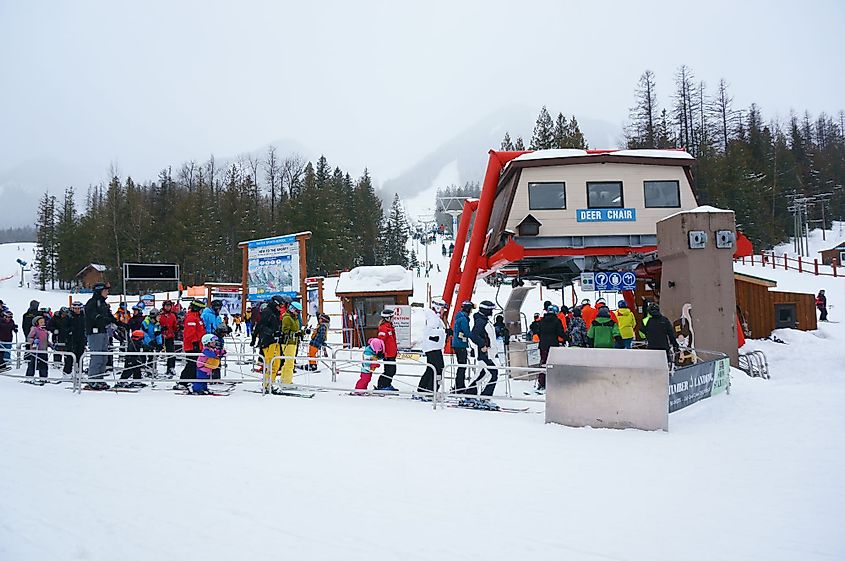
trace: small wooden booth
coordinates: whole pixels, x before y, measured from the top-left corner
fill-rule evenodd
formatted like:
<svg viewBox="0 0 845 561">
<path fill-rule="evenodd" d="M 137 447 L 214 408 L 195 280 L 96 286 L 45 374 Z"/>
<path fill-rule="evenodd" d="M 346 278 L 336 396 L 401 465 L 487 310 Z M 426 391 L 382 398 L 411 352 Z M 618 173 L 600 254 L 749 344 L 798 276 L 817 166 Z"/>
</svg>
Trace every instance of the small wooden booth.
<svg viewBox="0 0 845 561">
<path fill-rule="evenodd" d="M 90 290 L 96 283 L 105 282 L 105 272 L 108 268 L 104 265 L 91 263 L 76 274 L 77 285 Z"/>
<path fill-rule="evenodd" d="M 824 265 L 841 267 L 845 261 L 845 242 L 841 242 L 836 246 L 830 249 L 821 251 L 822 263 Z"/>
<path fill-rule="evenodd" d="M 377 336 L 380 315 L 384 308 L 399 305 L 407 305 L 413 293 L 413 275 L 411 271 L 397 265 L 386 266 L 363 266 L 341 274 L 334 294 L 341 300 L 343 336 L 344 344 L 355 347 L 364 346 L 369 339 Z"/>
<path fill-rule="evenodd" d="M 777 282 L 741 273 L 735 273 L 735 287 L 737 307 L 743 329 L 747 337 L 758 339 L 767 337 L 777 328 L 791 328 L 805 331 L 818 329 L 814 294 L 783 292 L 771 289 L 776 288 Z"/>
</svg>

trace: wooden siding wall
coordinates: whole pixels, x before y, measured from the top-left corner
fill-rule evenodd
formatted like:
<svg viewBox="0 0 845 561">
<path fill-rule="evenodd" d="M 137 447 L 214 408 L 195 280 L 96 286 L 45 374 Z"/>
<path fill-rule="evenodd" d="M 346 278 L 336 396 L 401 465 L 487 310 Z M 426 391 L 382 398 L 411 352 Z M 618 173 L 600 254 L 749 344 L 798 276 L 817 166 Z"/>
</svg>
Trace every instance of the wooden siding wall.
<svg viewBox="0 0 845 561">
<path fill-rule="evenodd" d="M 759 339 L 768 337 L 775 328 L 776 323 L 775 310 L 775 304 L 796 304 L 796 310 L 797 330 L 817 330 L 817 321 L 815 303 L 815 296 L 808 294 L 770 291 L 768 287 L 737 279 L 735 282 L 737 303 L 742 311 L 751 333 L 751 338 Z"/>
</svg>

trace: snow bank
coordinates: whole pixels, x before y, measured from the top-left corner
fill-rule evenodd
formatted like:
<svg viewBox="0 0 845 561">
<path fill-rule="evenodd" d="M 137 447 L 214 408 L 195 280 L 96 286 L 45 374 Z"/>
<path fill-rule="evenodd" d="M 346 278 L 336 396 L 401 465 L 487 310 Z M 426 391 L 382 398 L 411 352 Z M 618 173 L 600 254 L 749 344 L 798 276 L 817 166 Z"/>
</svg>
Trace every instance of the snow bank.
<svg viewBox="0 0 845 561">
<path fill-rule="evenodd" d="M 341 273 L 334 293 L 362 293 L 396 291 L 413 291 L 413 273 L 399 265 L 389 265 L 387 266 L 366 266 L 358 267 L 346 272 Z"/>
</svg>

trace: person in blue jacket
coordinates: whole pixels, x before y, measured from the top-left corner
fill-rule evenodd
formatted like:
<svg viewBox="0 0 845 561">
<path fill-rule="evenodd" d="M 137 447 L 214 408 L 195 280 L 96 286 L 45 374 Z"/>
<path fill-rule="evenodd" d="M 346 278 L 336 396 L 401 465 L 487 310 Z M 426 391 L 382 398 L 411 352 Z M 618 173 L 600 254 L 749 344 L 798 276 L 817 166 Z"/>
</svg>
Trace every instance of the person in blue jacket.
<svg viewBox="0 0 845 561">
<path fill-rule="evenodd" d="M 468 300 L 462 303 L 461 308 L 456 315 L 453 329 L 452 348 L 456 357 L 458 364 L 463 365 L 467 364 L 468 360 L 468 351 L 471 334 L 470 325 L 470 314 L 474 308 L 474 303 Z M 460 365 L 456 372 L 455 389 L 455 393 L 461 394 L 466 393 L 465 378 L 466 367 Z"/>
<path fill-rule="evenodd" d="M 161 328 L 158 322 L 158 310 L 152 307 L 141 325 L 141 329 L 144 333 L 143 346 L 146 350 L 150 352 L 145 361 L 148 365 L 154 363 L 154 352 L 162 348 L 163 342 Z M 154 364 L 152 369 L 155 370 Z"/>
<path fill-rule="evenodd" d="M 208 307 L 205 308 L 201 315 L 202 320 L 205 328 L 206 334 L 216 334 L 215 332 L 222 326 L 223 320 L 220 315 L 220 311 L 222 308 L 222 302 L 219 300 L 213 300 Z"/>
</svg>

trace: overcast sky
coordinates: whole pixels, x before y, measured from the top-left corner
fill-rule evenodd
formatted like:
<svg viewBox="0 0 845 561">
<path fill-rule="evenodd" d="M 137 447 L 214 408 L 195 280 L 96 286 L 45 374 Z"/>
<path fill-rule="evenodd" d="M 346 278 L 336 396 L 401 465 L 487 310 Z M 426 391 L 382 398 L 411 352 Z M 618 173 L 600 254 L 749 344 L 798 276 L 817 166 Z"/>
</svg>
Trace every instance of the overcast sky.
<svg viewBox="0 0 845 561">
<path fill-rule="evenodd" d="M 347 166 L 368 164 L 383 180 L 399 172 L 461 130 L 509 103 L 554 109 L 621 124 L 627 116 L 637 78 L 647 67 L 656 73 L 661 101 L 666 102 L 675 68 L 684 63 L 712 87 L 724 76 L 739 107 L 758 102 L 767 118 L 787 116 L 790 110 L 835 113 L 845 108 L 845 2 L 612 2 L 494 2 L 378 2 L 321 0 L 317 2 L 40 1 L 0 0 L 0 171 L 29 160 L 53 158 L 106 168 L 111 160 L 119 163 L 122 172 L 133 174 L 194 158 L 234 155 L 288 137 Z"/>
</svg>

